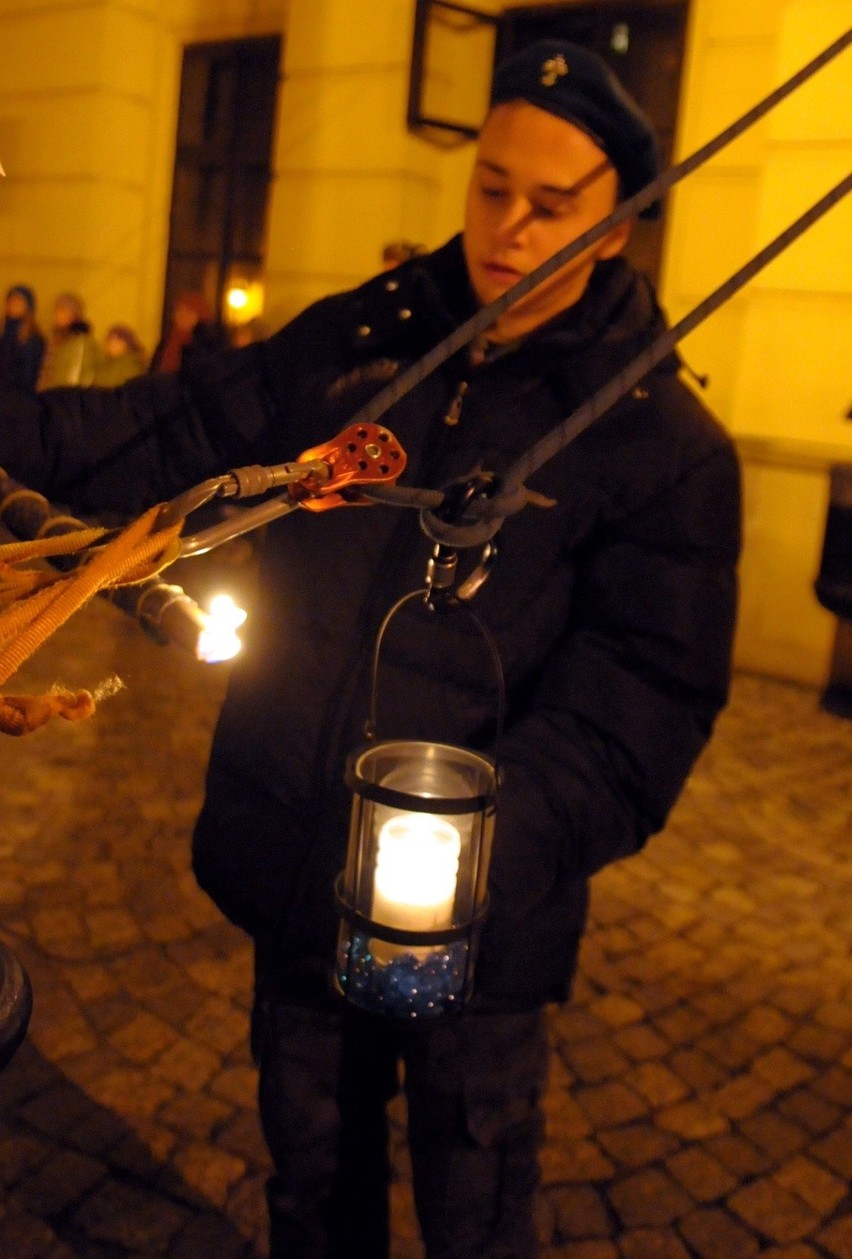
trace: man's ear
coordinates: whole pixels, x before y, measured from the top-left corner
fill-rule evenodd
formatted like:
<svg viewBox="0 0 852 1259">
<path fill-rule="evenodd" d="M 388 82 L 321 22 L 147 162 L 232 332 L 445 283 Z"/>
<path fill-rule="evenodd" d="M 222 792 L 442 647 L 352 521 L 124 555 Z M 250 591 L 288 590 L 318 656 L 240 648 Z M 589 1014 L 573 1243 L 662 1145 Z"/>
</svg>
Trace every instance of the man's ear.
<svg viewBox="0 0 852 1259">
<path fill-rule="evenodd" d="M 628 242 L 635 220 L 629 219 L 617 225 L 602 239 L 597 256 L 601 259 L 611 258 L 622 252 Z"/>
</svg>

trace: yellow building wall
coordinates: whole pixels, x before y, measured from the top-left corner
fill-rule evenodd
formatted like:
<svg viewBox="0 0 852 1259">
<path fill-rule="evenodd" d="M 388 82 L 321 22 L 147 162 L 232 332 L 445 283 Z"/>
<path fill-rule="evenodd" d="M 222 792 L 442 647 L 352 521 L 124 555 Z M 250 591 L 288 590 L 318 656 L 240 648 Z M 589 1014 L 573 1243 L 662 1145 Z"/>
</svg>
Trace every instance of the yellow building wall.
<svg viewBox="0 0 852 1259">
<path fill-rule="evenodd" d="M 49 308 L 57 292 L 70 289 L 83 295 L 95 320 L 124 320 L 138 324 L 142 310 L 150 186 L 150 130 L 156 80 L 152 63 L 158 53 L 155 24 L 143 5 L 131 11 L 118 5 L 83 5 L 70 2 L 50 7 L 8 2 L 2 6 L 2 84 L 0 88 L 0 146 L 7 177 L 0 188 L 0 243 L 3 283 L 30 283 L 39 294 L 42 318 L 49 323 Z M 126 53 L 131 46 L 136 51 L 132 63 Z"/>
<path fill-rule="evenodd" d="M 267 324 L 277 327 L 314 299 L 352 286 L 379 270 L 382 245 L 399 237 L 437 247 L 459 229 L 473 146 L 469 141 L 442 146 L 407 130 L 406 119 L 415 5 L 411 0 L 291 0 L 281 87 L 267 257 Z M 466 44 L 447 41 L 442 50 L 460 58 L 470 51 Z M 497 0 L 480 0 L 477 8 L 498 12 Z M 448 66 L 449 74 L 470 75 L 470 66 Z"/>
<path fill-rule="evenodd" d="M 820 686 L 830 667 L 836 619 L 819 605 L 812 590 L 822 548 L 831 462 L 852 459 L 852 427 L 843 417 L 852 400 L 849 342 L 852 310 L 852 199 L 848 197 L 682 344 L 685 356 L 697 371 L 710 375 L 707 401 L 737 438 L 743 462 L 745 547 L 741 568 L 741 607 L 735 657 L 739 666 Z M 852 168 L 852 52 L 846 50 L 760 123 L 672 192 L 661 297 L 670 314 L 677 319 L 802 213 Z M 691 153 L 838 38 L 850 26 L 848 0 L 692 0 L 677 155 Z"/>
<path fill-rule="evenodd" d="M 38 292 L 41 320 L 48 325 L 53 298 L 67 289 L 82 295 L 97 336 L 113 322 L 131 323 L 150 350 L 160 330 L 182 49 L 187 42 L 281 32 L 288 0 L 50 0 L 0 0 L 0 157 L 8 178 L 0 182 L 0 287 L 26 282 Z"/>
<path fill-rule="evenodd" d="M 473 146 L 468 141 L 444 147 L 410 134 L 405 125 L 415 0 L 175 0 L 0 0 L 0 38 L 5 72 L 0 87 L 0 157 L 9 176 L 0 187 L 0 287 L 23 282 L 35 287 L 45 323 L 55 294 L 68 289 L 80 293 L 98 335 L 115 321 L 130 322 L 150 349 L 160 332 L 182 50 L 188 43 L 273 34 L 281 34 L 284 52 L 268 224 L 264 324 L 274 329 L 319 296 L 356 284 L 378 269 L 382 244 L 400 236 L 435 247 L 458 229 Z M 481 0 L 482 9 L 499 10 L 498 0 Z"/>
</svg>

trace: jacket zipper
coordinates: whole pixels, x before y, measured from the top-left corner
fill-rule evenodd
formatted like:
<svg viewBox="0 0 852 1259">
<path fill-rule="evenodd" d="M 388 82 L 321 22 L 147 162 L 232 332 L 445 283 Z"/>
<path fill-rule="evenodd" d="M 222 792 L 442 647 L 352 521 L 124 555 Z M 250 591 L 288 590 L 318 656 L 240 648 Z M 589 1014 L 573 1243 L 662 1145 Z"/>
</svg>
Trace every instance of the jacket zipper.
<svg viewBox="0 0 852 1259">
<path fill-rule="evenodd" d="M 458 425 L 460 418 L 464 400 L 469 388 L 469 382 L 463 380 L 460 381 L 455 394 L 443 418 L 444 424 L 449 427 L 454 427 Z"/>
</svg>

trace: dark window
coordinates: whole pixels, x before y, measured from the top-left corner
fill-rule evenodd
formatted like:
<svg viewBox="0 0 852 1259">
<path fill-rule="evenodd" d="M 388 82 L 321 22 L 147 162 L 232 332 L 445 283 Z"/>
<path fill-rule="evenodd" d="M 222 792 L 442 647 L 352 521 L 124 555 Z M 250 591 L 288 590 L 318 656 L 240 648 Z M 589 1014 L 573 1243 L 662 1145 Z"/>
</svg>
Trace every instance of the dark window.
<svg viewBox="0 0 852 1259">
<path fill-rule="evenodd" d="M 187 289 L 205 294 L 221 321 L 224 317 L 224 299 L 228 286 L 236 281 L 252 282 L 259 276 L 264 258 L 266 209 L 271 175 L 270 165 L 280 61 L 280 38 L 272 37 L 187 46 L 183 57 L 164 307 L 165 326 L 178 293 Z"/>
</svg>

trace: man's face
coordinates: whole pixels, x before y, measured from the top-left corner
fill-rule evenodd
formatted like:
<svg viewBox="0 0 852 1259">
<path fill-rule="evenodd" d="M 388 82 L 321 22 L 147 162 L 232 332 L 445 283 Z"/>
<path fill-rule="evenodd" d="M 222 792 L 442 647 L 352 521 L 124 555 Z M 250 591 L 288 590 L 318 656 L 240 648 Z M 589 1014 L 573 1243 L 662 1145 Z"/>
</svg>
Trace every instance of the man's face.
<svg viewBox="0 0 852 1259">
<path fill-rule="evenodd" d="M 617 204 L 617 176 L 602 150 L 579 128 L 522 100 L 496 106 L 487 118 L 480 135 L 476 161 L 468 190 L 464 232 L 464 251 L 472 287 L 481 305 L 489 304 L 551 256 L 607 216 Z M 622 224 L 554 274 L 501 316 L 494 330 L 497 341 L 522 336 L 579 300 L 597 260 L 618 254 L 629 236 L 630 224 Z"/>
</svg>

